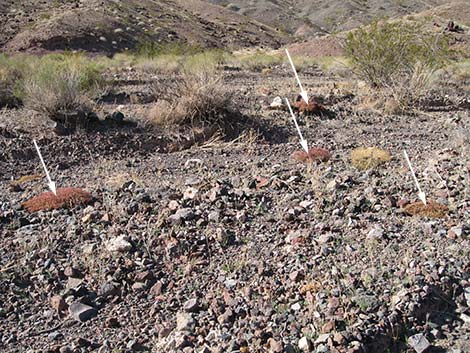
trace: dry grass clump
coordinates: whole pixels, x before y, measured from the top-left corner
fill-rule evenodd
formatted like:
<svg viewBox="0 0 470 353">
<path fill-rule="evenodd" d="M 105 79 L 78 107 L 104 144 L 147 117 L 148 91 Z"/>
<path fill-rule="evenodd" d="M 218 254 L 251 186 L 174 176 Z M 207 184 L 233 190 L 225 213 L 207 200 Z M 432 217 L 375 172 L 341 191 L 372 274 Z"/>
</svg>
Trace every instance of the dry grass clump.
<svg viewBox="0 0 470 353">
<path fill-rule="evenodd" d="M 26 65 L 26 61 L 23 57 L 15 58 L 10 57 L 4 54 L 0 54 L 0 106 L 16 105 L 18 103 L 18 99 L 16 95 L 20 82 L 24 76 L 24 66 Z"/>
<path fill-rule="evenodd" d="M 128 53 L 125 61 L 128 66 L 134 66 L 138 69 L 146 73 L 154 75 L 161 74 L 172 74 L 184 71 L 192 72 L 204 69 L 210 69 L 214 70 L 224 63 L 226 63 L 230 56 L 229 52 L 219 49 L 208 49 L 196 46 L 179 43 L 170 43 L 166 44 L 152 43 L 141 43 L 133 53 Z M 123 60 L 123 55 L 116 55 L 117 60 Z"/>
<path fill-rule="evenodd" d="M 327 150 L 323 148 L 310 148 L 308 152 L 308 153 L 304 151 L 297 151 L 292 154 L 292 159 L 305 163 L 310 164 L 316 162 L 326 162 L 330 160 L 331 158 L 331 153 Z"/>
<path fill-rule="evenodd" d="M 233 57 L 231 61 L 232 64 L 240 67 L 246 70 L 260 72 L 264 69 L 268 68 L 272 68 L 274 66 L 282 64 L 285 61 L 284 56 L 277 54 L 271 54 L 260 51 L 257 51 L 253 53 L 238 54 Z"/>
<path fill-rule="evenodd" d="M 449 212 L 448 206 L 432 201 L 427 201 L 426 205 L 420 201 L 417 202 L 411 203 L 404 207 L 404 212 L 409 215 L 413 216 L 417 216 L 431 218 L 442 218 L 446 217 Z"/>
<path fill-rule="evenodd" d="M 391 156 L 389 152 L 376 147 L 368 147 L 366 148 L 357 148 L 351 152 L 351 160 L 354 167 L 360 170 L 365 170 L 375 168 L 378 166 L 391 160 Z"/>
<path fill-rule="evenodd" d="M 101 69 L 99 65 L 81 55 L 69 54 L 52 55 L 41 58 L 31 69 L 31 71 L 24 81 L 22 87 L 21 97 L 26 107 L 50 117 L 56 117 L 64 113 L 71 113 L 85 111 L 89 110 L 92 103 L 92 99 L 96 96 L 103 84 L 101 76 Z"/>
<path fill-rule="evenodd" d="M 31 175 L 25 175 L 14 181 L 10 182 L 10 185 L 16 186 L 17 185 L 22 185 L 27 183 L 31 181 L 35 181 L 40 179 L 43 178 L 43 175 L 37 174 L 33 174 Z"/>
<path fill-rule="evenodd" d="M 75 188 L 59 188 L 57 191 L 57 196 L 50 192 L 43 193 L 23 203 L 23 207 L 30 213 L 62 208 L 70 208 L 79 205 L 89 204 L 93 198 L 91 194 L 81 189 Z"/>
<path fill-rule="evenodd" d="M 186 71 L 171 83 L 164 83 L 157 82 L 154 87 L 155 96 L 160 98 L 150 112 L 148 118 L 150 123 L 161 126 L 178 125 L 207 126 L 215 126 L 224 127 L 231 122 L 228 120 L 233 117 L 232 110 L 232 100 L 234 92 L 227 87 L 223 82 L 221 76 L 212 71 L 204 70 L 190 73 Z"/>
</svg>

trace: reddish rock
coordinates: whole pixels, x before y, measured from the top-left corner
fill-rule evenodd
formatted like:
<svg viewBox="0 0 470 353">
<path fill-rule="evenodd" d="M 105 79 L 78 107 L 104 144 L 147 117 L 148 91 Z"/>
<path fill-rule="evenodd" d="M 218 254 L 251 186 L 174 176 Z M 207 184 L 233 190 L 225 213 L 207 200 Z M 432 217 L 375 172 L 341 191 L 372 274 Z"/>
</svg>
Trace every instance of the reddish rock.
<svg viewBox="0 0 470 353">
<path fill-rule="evenodd" d="M 53 309 L 58 313 L 61 313 L 67 310 L 68 306 L 65 301 L 61 296 L 57 295 L 54 295 L 50 300 L 50 304 Z"/>
<path fill-rule="evenodd" d="M 335 325 L 334 321 L 328 321 L 322 326 L 321 331 L 323 333 L 329 333 L 334 330 L 335 326 Z"/>
<path fill-rule="evenodd" d="M 163 283 L 160 281 L 158 281 L 151 287 L 150 292 L 151 294 L 155 296 L 160 296 L 162 292 L 163 287 Z"/>
</svg>

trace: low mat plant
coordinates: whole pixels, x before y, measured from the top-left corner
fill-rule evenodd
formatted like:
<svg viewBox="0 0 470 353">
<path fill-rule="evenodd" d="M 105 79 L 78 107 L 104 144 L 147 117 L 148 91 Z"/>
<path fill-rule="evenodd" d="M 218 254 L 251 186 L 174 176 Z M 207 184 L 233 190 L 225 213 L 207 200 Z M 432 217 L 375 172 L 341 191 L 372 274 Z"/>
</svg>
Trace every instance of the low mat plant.
<svg viewBox="0 0 470 353">
<path fill-rule="evenodd" d="M 155 83 L 153 89 L 155 96 L 160 98 L 150 112 L 148 118 L 150 123 L 161 126 L 177 125 L 206 126 L 212 126 L 225 127 L 233 116 L 232 111 L 232 100 L 234 92 L 225 85 L 220 75 L 213 71 L 202 70 L 197 72 L 190 72 L 184 71 L 177 79 L 170 83 L 162 83 L 158 81 Z"/>
<path fill-rule="evenodd" d="M 91 194 L 79 188 L 58 188 L 56 196 L 51 192 L 45 192 L 23 203 L 23 207 L 30 213 L 62 208 L 70 208 L 79 205 L 89 204 L 93 198 Z"/>
<path fill-rule="evenodd" d="M 391 160 L 391 156 L 389 152 L 376 147 L 369 147 L 365 148 L 360 148 L 354 149 L 351 153 L 351 161 L 354 167 L 360 170 L 364 170 L 376 168 L 378 166 Z"/>
<path fill-rule="evenodd" d="M 428 200 L 425 206 L 421 201 L 414 202 L 409 204 L 404 207 L 404 212 L 409 215 L 416 216 L 431 218 L 442 218 L 446 217 L 449 212 L 449 210 L 447 206 L 436 202 L 431 200 Z"/>
<path fill-rule="evenodd" d="M 104 85 L 101 73 L 104 67 L 80 54 L 57 54 L 43 57 L 31 69 L 29 73 L 23 82 L 20 94 L 25 106 L 28 108 L 51 117 L 55 117 L 64 112 L 78 112 L 91 110 L 92 100 Z"/>
<path fill-rule="evenodd" d="M 327 149 L 321 148 L 309 148 L 308 153 L 304 151 L 297 151 L 292 154 L 292 159 L 308 164 L 310 164 L 316 162 L 326 162 L 330 160 L 331 158 L 331 154 Z"/>
<path fill-rule="evenodd" d="M 393 22 L 383 22 L 375 21 L 369 26 L 360 28 L 348 34 L 345 43 L 345 51 L 353 70 L 359 77 L 367 82 L 371 87 L 379 89 L 387 96 L 392 97 L 404 110 L 415 105 L 432 83 L 433 74 L 439 69 L 446 65 L 452 55 L 448 45 L 446 37 L 442 34 L 427 33 L 420 24 L 399 21 Z"/>
</svg>

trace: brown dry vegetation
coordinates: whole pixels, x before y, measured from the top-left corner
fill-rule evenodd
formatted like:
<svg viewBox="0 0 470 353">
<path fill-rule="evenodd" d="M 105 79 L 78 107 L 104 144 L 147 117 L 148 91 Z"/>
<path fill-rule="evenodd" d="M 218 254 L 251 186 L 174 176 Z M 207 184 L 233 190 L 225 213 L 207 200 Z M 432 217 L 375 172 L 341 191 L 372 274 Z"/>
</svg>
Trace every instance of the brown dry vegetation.
<svg viewBox="0 0 470 353">
<path fill-rule="evenodd" d="M 321 148 L 310 148 L 308 152 L 308 153 L 304 151 L 297 151 L 292 154 L 292 158 L 295 160 L 305 163 L 310 164 L 316 162 L 326 162 L 330 160 L 331 158 L 331 154 L 327 149 Z"/>
<path fill-rule="evenodd" d="M 163 126 L 179 125 L 202 126 L 225 126 L 231 123 L 229 120 L 233 114 L 233 98 L 234 92 L 227 87 L 223 82 L 223 78 L 217 73 L 213 71 L 202 70 L 195 72 L 185 72 L 181 75 L 177 77 L 175 81 L 169 84 L 158 81 L 154 84 L 153 89 L 154 93 L 159 99 L 151 109 L 148 116 L 148 121 L 153 124 Z"/>
<path fill-rule="evenodd" d="M 414 202 L 407 205 L 404 208 L 404 212 L 412 216 L 417 216 L 427 218 L 443 218 L 447 216 L 449 212 L 449 210 L 447 206 L 428 199 L 426 205 L 420 201 Z"/>
<path fill-rule="evenodd" d="M 34 197 L 23 203 L 23 207 L 30 213 L 55 209 L 64 208 L 64 207 L 69 208 L 79 205 L 84 205 L 90 203 L 93 198 L 91 194 L 81 189 L 75 188 L 58 188 L 56 196 L 51 192 L 46 192 Z"/>
</svg>

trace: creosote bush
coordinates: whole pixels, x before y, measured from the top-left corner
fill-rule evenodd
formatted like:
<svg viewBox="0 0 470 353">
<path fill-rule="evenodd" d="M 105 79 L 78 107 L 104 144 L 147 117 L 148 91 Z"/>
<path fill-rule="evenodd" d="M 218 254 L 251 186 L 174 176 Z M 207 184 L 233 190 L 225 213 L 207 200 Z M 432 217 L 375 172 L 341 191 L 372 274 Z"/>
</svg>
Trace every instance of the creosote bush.
<svg viewBox="0 0 470 353">
<path fill-rule="evenodd" d="M 348 34 L 345 44 L 345 52 L 355 73 L 373 87 L 382 90 L 385 95 L 393 97 L 404 110 L 416 104 L 432 83 L 433 74 L 447 63 L 451 55 L 445 35 L 428 33 L 420 25 L 402 22 L 386 22 L 380 23 L 376 21 L 369 26 L 360 28 Z"/>
<path fill-rule="evenodd" d="M 375 168 L 378 166 L 391 160 L 391 155 L 386 151 L 376 147 L 369 147 L 367 148 L 357 148 L 351 152 L 351 160 L 354 167 L 360 170 L 365 170 Z"/>
<path fill-rule="evenodd" d="M 220 75 L 213 71 L 202 70 L 195 72 L 183 72 L 176 80 L 171 83 L 164 83 L 156 82 L 154 86 L 155 96 L 159 98 L 155 105 L 151 110 L 148 119 L 150 123 L 163 126 L 174 125 L 213 126 L 226 127 L 230 122 L 230 118 L 233 117 L 232 110 L 232 104 L 233 92 L 224 84 Z"/>
<path fill-rule="evenodd" d="M 81 189 L 75 188 L 59 188 L 57 191 L 57 196 L 50 192 L 43 193 L 23 203 L 23 207 L 30 213 L 68 207 L 73 207 L 79 205 L 84 205 L 90 203 L 93 198 L 91 194 Z"/>
<path fill-rule="evenodd" d="M 53 117 L 64 112 L 73 112 L 89 110 L 92 100 L 103 85 L 103 81 L 101 75 L 102 67 L 96 63 L 82 55 L 76 54 L 63 54 L 59 55 L 52 55 L 43 57 L 31 68 L 29 73 L 25 78 L 23 82 L 20 95 L 26 107 L 49 116 Z"/>
</svg>

